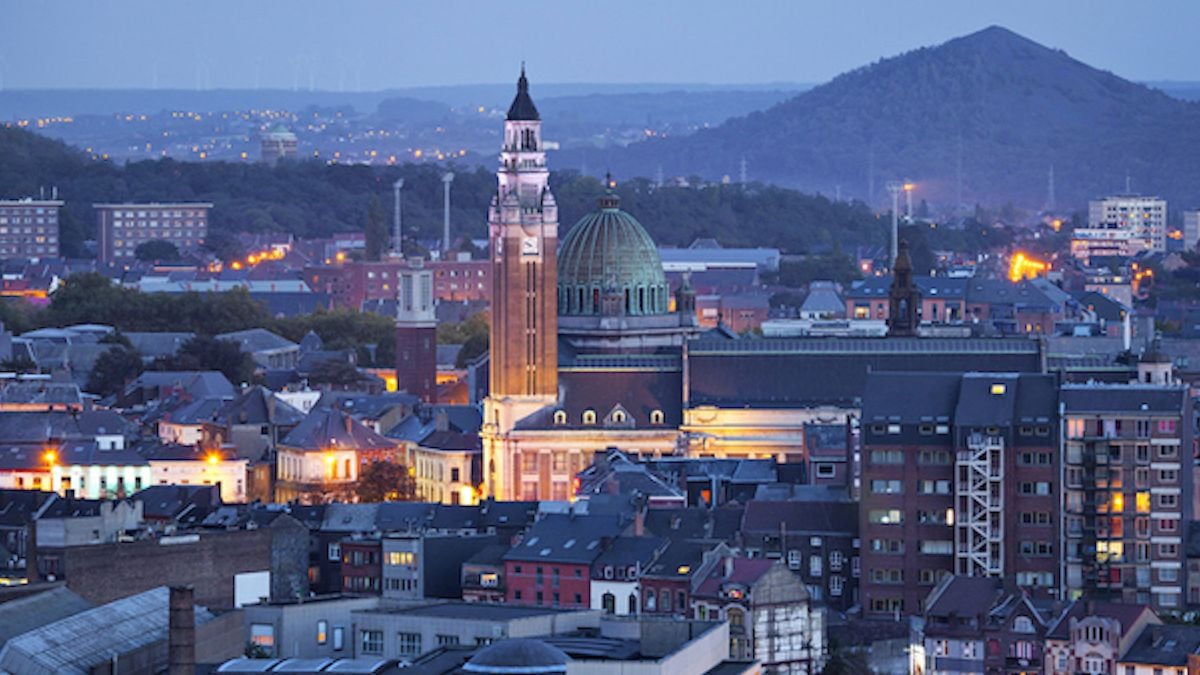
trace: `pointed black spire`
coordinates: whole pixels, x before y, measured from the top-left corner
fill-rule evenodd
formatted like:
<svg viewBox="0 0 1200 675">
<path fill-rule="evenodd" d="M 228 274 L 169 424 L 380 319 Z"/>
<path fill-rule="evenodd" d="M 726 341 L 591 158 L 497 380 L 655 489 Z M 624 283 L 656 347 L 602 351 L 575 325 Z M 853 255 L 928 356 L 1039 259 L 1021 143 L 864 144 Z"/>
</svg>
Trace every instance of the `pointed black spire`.
<svg viewBox="0 0 1200 675">
<path fill-rule="evenodd" d="M 528 92 L 528 81 L 526 77 L 524 62 L 522 62 L 520 75 L 518 80 L 517 93 L 507 113 L 507 121 L 536 121 L 540 120 L 539 114 Z"/>
</svg>

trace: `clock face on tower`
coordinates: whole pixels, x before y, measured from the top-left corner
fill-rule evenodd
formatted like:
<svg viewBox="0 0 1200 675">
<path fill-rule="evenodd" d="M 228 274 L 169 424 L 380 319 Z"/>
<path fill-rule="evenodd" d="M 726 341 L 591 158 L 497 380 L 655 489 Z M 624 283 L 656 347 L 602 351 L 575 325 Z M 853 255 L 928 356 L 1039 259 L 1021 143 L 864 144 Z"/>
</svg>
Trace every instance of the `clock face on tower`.
<svg viewBox="0 0 1200 675">
<path fill-rule="evenodd" d="M 537 237 L 533 236 L 527 236 L 522 238 L 521 251 L 522 256 L 535 256 L 539 254 L 539 242 Z"/>
</svg>

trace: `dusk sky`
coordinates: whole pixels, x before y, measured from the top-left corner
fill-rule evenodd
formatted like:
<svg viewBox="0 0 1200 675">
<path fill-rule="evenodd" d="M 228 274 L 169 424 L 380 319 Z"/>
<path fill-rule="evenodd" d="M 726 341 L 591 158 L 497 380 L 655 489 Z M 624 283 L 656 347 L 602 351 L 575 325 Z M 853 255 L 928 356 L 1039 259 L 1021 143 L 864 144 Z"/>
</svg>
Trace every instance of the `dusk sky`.
<svg viewBox="0 0 1200 675">
<path fill-rule="evenodd" d="M 198 75 L 212 88 L 292 87 L 296 78 L 306 88 L 310 66 L 316 89 L 373 90 L 408 86 L 508 82 L 522 57 L 528 61 L 531 77 L 540 82 L 815 83 L 874 60 L 999 24 L 1095 66 L 1134 80 L 1200 80 L 1195 30 L 1200 24 L 1200 1 L 1160 0 L 1151 3 L 1066 0 L 987 3 L 956 0 L 772 2 L 610 0 L 606 2 L 409 2 L 373 0 L 356 2 L 207 0 L 187 3 L 158 0 L 64 0 L 60 1 L 0 0 L 0 13 L 6 25 L 0 48 L 0 79 L 4 88 L 196 88 Z"/>
</svg>

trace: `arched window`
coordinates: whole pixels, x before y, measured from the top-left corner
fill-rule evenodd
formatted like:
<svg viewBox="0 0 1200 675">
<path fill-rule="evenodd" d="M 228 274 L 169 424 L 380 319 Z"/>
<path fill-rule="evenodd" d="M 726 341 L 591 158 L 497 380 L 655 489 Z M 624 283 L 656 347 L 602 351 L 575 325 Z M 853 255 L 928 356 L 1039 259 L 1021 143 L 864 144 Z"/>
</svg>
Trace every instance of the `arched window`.
<svg viewBox="0 0 1200 675">
<path fill-rule="evenodd" d="M 636 615 L 637 613 L 638 600 L 637 595 L 631 593 L 628 598 L 629 604 L 629 608 L 628 610 L 630 615 Z"/>
<path fill-rule="evenodd" d="M 630 289 L 626 288 L 624 290 L 624 306 L 626 315 L 631 313 Z"/>
<path fill-rule="evenodd" d="M 624 411 L 620 410 L 617 410 L 612 413 L 612 422 L 619 424 L 626 422 L 626 415 Z"/>
<path fill-rule="evenodd" d="M 1025 616 L 1019 616 L 1014 619 L 1013 628 L 1014 632 L 1025 633 L 1032 633 L 1036 631 L 1030 618 Z"/>
<path fill-rule="evenodd" d="M 582 417 L 583 424 L 588 425 L 594 425 L 596 422 L 596 414 L 594 410 L 584 410 Z"/>
<path fill-rule="evenodd" d="M 653 410 L 650 415 L 650 420 L 651 424 L 657 424 L 659 425 L 664 423 L 664 415 L 663 411 L 659 410 Z"/>
<path fill-rule="evenodd" d="M 645 297 L 645 287 L 638 287 L 638 310 L 640 314 L 646 314 Z"/>
<path fill-rule="evenodd" d="M 645 593 L 645 610 L 648 612 L 652 612 L 656 611 L 657 602 L 656 601 L 656 594 L 654 589 L 647 589 Z"/>
<path fill-rule="evenodd" d="M 663 589 L 660 594 L 660 611 L 667 612 L 672 612 L 671 595 L 670 590 Z"/>
<path fill-rule="evenodd" d="M 605 592 L 602 597 L 602 607 L 606 614 L 615 614 L 616 605 L 615 604 L 615 596 L 609 592 Z"/>
<path fill-rule="evenodd" d="M 589 313 L 594 314 L 599 312 L 600 302 L 600 292 L 599 288 L 592 288 L 592 303 L 589 309 Z"/>
<path fill-rule="evenodd" d="M 554 424 L 559 425 L 565 425 L 567 421 L 567 412 L 560 410 L 555 411 L 553 416 Z"/>
</svg>

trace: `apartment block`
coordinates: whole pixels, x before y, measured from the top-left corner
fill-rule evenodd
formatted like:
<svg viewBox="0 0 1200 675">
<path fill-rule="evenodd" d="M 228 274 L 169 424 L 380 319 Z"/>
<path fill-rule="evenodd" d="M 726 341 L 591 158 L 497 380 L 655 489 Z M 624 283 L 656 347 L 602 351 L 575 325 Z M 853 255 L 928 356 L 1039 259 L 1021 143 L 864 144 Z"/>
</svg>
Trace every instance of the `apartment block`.
<svg viewBox="0 0 1200 675">
<path fill-rule="evenodd" d="M 1088 224 L 1086 228 L 1079 228 L 1074 231 L 1071 247 L 1074 257 L 1085 259 L 1095 256 L 1133 256 L 1143 252 L 1166 252 L 1167 219 L 1167 202 L 1159 197 L 1131 195 L 1117 195 L 1089 202 Z"/>
<path fill-rule="evenodd" d="M 1185 601 L 1184 537 L 1193 512 L 1191 401 L 1185 386 L 1145 382 L 1138 384 L 1076 384 L 1063 386 L 1065 583 L 1069 596 L 1150 605 L 1159 613 L 1179 612 Z"/>
<path fill-rule="evenodd" d="M 98 257 L 103 262 L 125 262 L 133 260 L 138 246 L 149 241 L 162 240 L 174 244 L 181 252 L 203 245 L 207 235 L 209 213 L 212 203 L 142 203 L 94 204 L 98 220 Z"/>
<path fill-rule="evenodd" d="M 1052 597 L 1058 585 L 1058 481 L 1057 380 L 1053 375 L 1002 373 L 870 373 L 863 402 L 863 476 L 860 516 L 861 595 L 866 615 L 920 614 L 923 601 L 938 582 L 950 575 L 1012 578 L 1034 596 Z"/>
<path fill-rule="evenodd" d="M 54 200 L 40 200 L 24 199 L 0 201 L 0 258 L 36 258 L 57 257 L 59 253 L 59 210 L 65 202 Z"/>
</svg>

